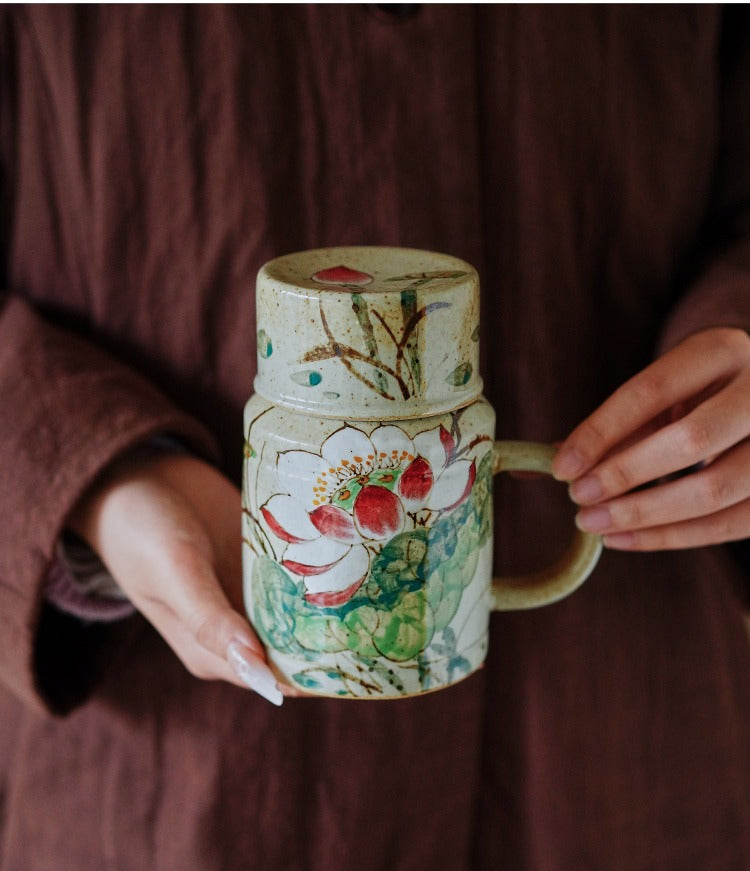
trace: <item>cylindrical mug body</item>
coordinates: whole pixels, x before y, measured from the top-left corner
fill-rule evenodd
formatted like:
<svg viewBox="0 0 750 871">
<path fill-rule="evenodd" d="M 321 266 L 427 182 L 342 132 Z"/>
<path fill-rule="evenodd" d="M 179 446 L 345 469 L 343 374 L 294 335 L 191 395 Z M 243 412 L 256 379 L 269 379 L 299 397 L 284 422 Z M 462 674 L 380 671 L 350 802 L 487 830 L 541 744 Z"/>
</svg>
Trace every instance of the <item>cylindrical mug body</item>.
<svg viewBox="0 0 750 871">
<path fill-rule="evenodd" d="M 250 619 L 266 647 L 270 663 L 285 681 L 305 691 L 337 697 L 381 699 L 413 695 L 442 688 L 466 677 L 482 664 L 487 650 L 492 559 L 492 448 L 495 422 L 492 408 L 482 397 L 457 410 L 415 418 L 374 421 L 316 416 L 272 403 L 255 394 L 246 405 L 243 487 L 243 563 L 245 604 Z"/>
</svg>

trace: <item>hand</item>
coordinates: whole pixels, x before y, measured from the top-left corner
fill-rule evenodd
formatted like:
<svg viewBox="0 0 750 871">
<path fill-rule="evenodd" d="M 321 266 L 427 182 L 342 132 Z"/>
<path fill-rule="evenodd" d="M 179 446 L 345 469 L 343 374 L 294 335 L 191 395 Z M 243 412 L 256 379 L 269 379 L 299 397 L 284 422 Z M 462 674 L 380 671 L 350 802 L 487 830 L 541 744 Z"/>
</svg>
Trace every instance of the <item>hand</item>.
<svg viewBox="0 0 750 871">
<path fill-rule="evenodd" d="M 220 679 L 251 688 L 278 705 L 283 697 L 266 662 L 264 649 L 247 621 L 241 615 L 240 492 L 210 465 L 190 456 L 160 454 L 156 456 L 134 456 L 113 465 L 87 492 L 70 515 L 68 526 L 91 545 L 130 600 L 157 629 L 191 673 L 202 679 Z"/>
<path fill-rule="evenodd" d="M 739 329 L 715 328 L 691 336 L 618 389 L 562 443 L 552 467 L 557 479 L 571 481 L 570 496 L 582 507 L 575 520 L 582 530 L 603 533 L 605 546 L 616 549 L 642 551 L 689 548 L 750 537 L 750 335 Z"/>
</svg>

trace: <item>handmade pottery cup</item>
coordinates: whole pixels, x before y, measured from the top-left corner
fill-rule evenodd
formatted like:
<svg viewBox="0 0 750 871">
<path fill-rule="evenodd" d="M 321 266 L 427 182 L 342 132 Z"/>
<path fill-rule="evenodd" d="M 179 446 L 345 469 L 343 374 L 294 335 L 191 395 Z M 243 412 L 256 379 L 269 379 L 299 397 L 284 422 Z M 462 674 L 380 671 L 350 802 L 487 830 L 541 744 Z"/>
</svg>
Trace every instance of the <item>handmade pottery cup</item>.
<svg viewBox="0 0 750 871">
<path fill-rule="evenodd" d="M 350 247 L 313 250 L 277 258 L 260 269 L 257 284 L 258 366 L 253 395 L 246 405 L 243 483 L 243 578 L 246 612 L 267 649 L 270 664 L 281 680 L 313 694 L 358 699 L 382 699 L 410 696 L 446 687 L 474 672 L 486 658 L 490 610 L 516 610 L 552 603 L 574 591 L 592 571 L 602 547 L 599 538 L 576 531 L 570 549 L 553 567 L 533 575 L 492 579 L 492 475 L 508 469 L 549 473 L 554 448 L 531 442 L 494 442 L 495 413 L 483 396 L 478 370 L 479 280 L 472 265 L 444 254 L 403 248 Z"/>
</svg>

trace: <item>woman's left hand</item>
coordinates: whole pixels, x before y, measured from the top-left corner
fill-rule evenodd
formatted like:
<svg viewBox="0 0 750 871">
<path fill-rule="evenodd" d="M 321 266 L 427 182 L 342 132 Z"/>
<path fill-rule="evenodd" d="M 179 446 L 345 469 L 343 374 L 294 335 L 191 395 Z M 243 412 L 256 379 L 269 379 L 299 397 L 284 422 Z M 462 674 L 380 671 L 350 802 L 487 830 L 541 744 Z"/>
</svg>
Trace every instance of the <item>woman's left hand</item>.
<svg viewBox="0 0 750 871">
<path fill-rule="evenodd" d="M 604 534 L 604 544 L 613 549 L 643 551 L 690 548 L 750 537 L 750 336 L 741 329 L 715 328 L 692 335 L 623 385 L 571 433 L 560 447 L 552 467 L 557 479 L 571 481 L 570 495 L 580 507 L 576 520 L 582 530 Z"/>
</svg>

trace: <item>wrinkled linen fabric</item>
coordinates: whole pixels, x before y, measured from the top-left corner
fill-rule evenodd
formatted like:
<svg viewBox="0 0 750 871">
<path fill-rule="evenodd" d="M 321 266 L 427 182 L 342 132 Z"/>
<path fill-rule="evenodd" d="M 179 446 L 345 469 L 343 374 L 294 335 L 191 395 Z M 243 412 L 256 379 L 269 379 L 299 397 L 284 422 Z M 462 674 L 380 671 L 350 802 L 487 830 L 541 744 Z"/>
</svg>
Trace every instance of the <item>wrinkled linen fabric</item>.
<svg viewBox="0 0 750 871">
<path fill-rule="evenodd" d="M 742 620 L 747 571 L 727 546 L 664 554 L 605 554 L 589 583 L 561 604 L 528 613 L 494 615 L 486 668 L 449 690 L 415 699 L 367 704 L 318 699 L 287 700 L 280 710 L 236 687 L 193 679 L 141 616 L 105 624 L 80 621 L 43 601 L 44 584 L 69 510 L 109 462 L 156 435 L 169 435 L 240 482 L 242 412 L 255 372 L 254 276 L 263 261 L 294 250 L 328 245 L 393 244 L 445 251 L 473 262 L 483 279 L 482 355 L 486 394 L 498 410 L 498 436 L 555 442 L 662 348 L 703 327 L 750 327 L 750 93 L 747 12 L 716 7 L 419 6 L 395 15 L 371 6 L 4 6 L 0 11 L 0 518 L 0 870 L 283 869 L 287 871 L 512 869 L 516 871 L 733 871 L 750 867 L 750 649 Z M 559 484 L 498 479 L 496 483 L 495 570 L 518 572 L 551 560 L 570 536 L 572 511 Z"/>
</svg>

